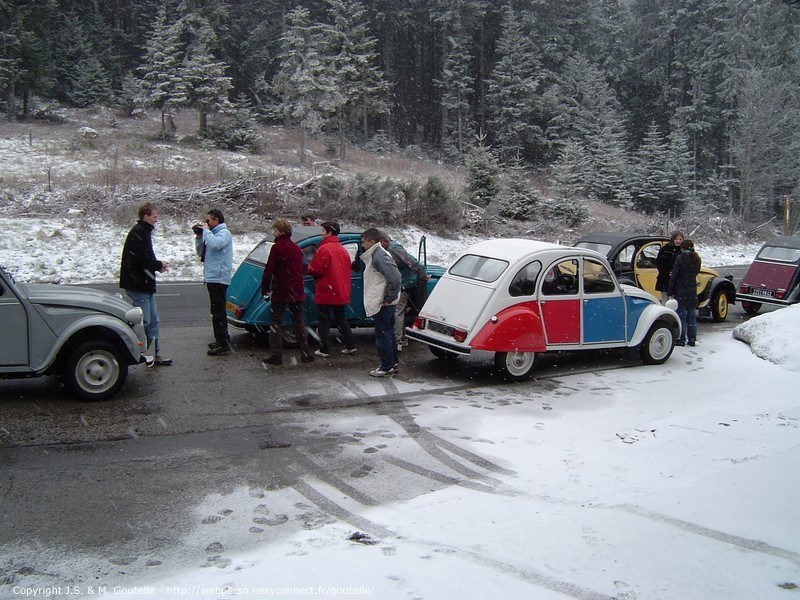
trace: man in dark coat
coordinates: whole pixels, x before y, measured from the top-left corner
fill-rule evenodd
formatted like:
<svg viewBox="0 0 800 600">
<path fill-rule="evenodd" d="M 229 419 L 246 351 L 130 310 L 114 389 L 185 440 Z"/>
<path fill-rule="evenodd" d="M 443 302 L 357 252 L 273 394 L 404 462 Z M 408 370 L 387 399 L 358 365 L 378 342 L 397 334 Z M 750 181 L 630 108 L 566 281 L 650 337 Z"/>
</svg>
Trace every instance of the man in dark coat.
<svg viewBox="0 0 800 600">
<path fill-rule="evenodd" d="M 682 346 L 688 343 L 689 346 L 695 346 L 697 329 L 697 279 L 701 266 L 701 259 L 695 251 L 693 242 L 686 238 L 680 245 L 681 252 L 675 260 L 672 270 L 668 291 L 669 296 L 675 298 L 678 303 L 677 313 L 681 321 L 682 330 L 677 345 Z"/>
<path fill-rule="evenodd" d="M 161 356 L 159 340 L 159 323 L 156 302 L 156 273 L 168 271 L 168 262 L 157 260 L 154 253 L 151 236 L 159 216 L 159 211 L 155 204 L 148 202 L 140 206 L 138 213 L 138 221 L 129 232 L 124 245 L 121 257 L 119 287 L 124 289 L 132 304 L 142 309 L 144 326 L 149 347 L 144 356 L 148 366 L 167 366 L 172 364 L 172 360 Z"/>
<path fill-rule="evenodd" d="M 274 243 L 270 251 L 263 273 L 261 285 L 261 292 L 265 300 L 271 302 L 269 343 L 271 355 L 263 360 L 264 364 L 282 365 L 282 322 L 287 307 L 290 312 L 295 334 L 301 350 L 301 362 L 313 361 L 314 357 L 309 348 L 304 320 L 304 306 L 305 292 L 303 280 L 303 252 L 291 238 L 292 232 L 291 224 L 285 220 L 277 220 L 273 225 Z"/>
</svg>

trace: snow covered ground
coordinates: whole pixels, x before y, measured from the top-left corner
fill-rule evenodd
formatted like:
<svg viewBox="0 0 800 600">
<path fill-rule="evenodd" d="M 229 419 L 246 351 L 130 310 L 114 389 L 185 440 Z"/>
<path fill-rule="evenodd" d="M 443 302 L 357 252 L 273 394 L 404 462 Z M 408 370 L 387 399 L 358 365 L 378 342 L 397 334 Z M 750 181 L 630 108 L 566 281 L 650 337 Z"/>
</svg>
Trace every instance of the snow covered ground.
<svg viewBox="0 0 800 600">
<path fill-rule="evenodd" d="M 183 595 L 220 600 L 251 597 L 483 599 L 487 598 L 674 599 L 782 599 L 795 597 L 800 580 L 800 412 L 797 391 L 800 375 L 800 342 L 782 332 L 800 330 L 800 305 L 756 316 L 744 325 L 760 347 L 771 348 L 765 361 L 724 330 L 703 335 L 697 348 L 678 348 L 666 365 L 561 376 L 553 380 L 484 389 L 469 397 L 452 393 L 417 397 L 410 409 L 416 423 L 435 437 L 437 447 L 473 474 L 441 473 L 459 480 L 456 485 L 403 502 L 365 507 L 311 476 L 304 480 L 308 489 L 254 490 L 244 486 L 233 493 L 209 495 L 196 512 L 207 524 L 185 538 L 187 547 L 208 547 L 208 562 L 184 571 L 107 590 L 105 599 L 161 598 Z M 306 524 L 308 528 L 285 537 L 263 530 L 265 524 L 308 518 L 310 492 L 339 507 L 339 520 Z M 265 541 L 246 552 L 227 551 L 228 540 L 252 535 L 255 530 Z M 364 444 L 392 461 L 392 450 L 365 436 Z M 359 426 L 357 422 L 330 422 L 331 432 Z M 398 379 L 393 381 L 401 393 L 415 387 Z"/>
<path fill-rule="evenodd" d="M 90 220 L 81 213 L 77 212 L 67 217 L 6 219 L 0 234 L 0 263 L 18 280 L 24 282 L 74 283 L 112 282 L 117 280 L 121 248 L 130 227 Z M 160 281 L 202 281 L 201 265 L 195 254 L 191 223 L 161 218 L 154 233 L 153 242 L 156 256 L 170 261 L 170 271 L 159 276 Z M 699 243 L 697 248 L 707 266 L 718 266 L 750 263 L 760 244 L 705 248 Z M 427 234 L 428 262 L 448 266 L 460 252 L 479 238 L 463 236 L 455 240 Z M 234 264 L 236 267 L 259 240 L 271 229 L 271 223 L 265 223 L 262 231 L 234 235 Z M 415 254 L 423 231 L 411 228 L 402 230 L 388 229 L 391 236 Z"/>
<path fill-rule="evenodd" d="M 441 450 L 464 468 L 439 476 L 452 478 L 455 485 L 405 501 L 377 506 L 361 506 L 320 481 L 307 477 L 307 489 L 253 490 L 245 486 L 227 495 L 210 494 L 196 510 L 206 523 L 182 541 L 186 546 L 208 548 L 208 562 L 185 570 L 106 589 L 105 598 L 163 599 L 176 596 L 228 600 L 245 597 L 422 599 L 549 598 L 614 599 L 794 599 L 800 585 L 800 341 L 800 305 L 760 315 L 737 327 L 736 335 L 749 341 L 750 347 L 723 330 L 701 331 L 697 348 L 678 348 L 666 364 L 571 375 L 480 389 L 473 395 L 454 393 L 420 395 L 407 407 L 422 430 L 436 435 Z M 91 282 L 116 280 L 120 249 L 128 228 L 87 224 L 78 216 L 62 219 L 7 219 L 0 240 L 0 261 L 21 281 Z M 172 269 L 161 280 L 200 280 L 188 223 L 160 222 L 154 241 L 157 255 L 172 261 Z M 293 520 L 307 503 L 310 492 L 340 507 L 338 519 L 313 523 L 289 536 L 263 534 L 264 522 Z M 748 263 L 758 246 L 721 249 L 697 247 L 707 265 Z M 445 265 L 472 240 L 454 241 L 428 236 L 429 261 Z M 364 382 L 364 392 L 380 396 L 390 384 L 400 392 L 419 390 L 420 384 L 397 379 Z M 262 235 L 236 235 L 236 265 Z M 245 551 L 228 550 L 234 540 L 254 536 L 261 529 L 264 541 Z M 420 231 L 390 232 L 410 248 L 415 248 Z M 391 448 L 381 448 L 379 439 L 370 448 L 391 458 Z M 331 430 L 352 428 L 354 423 L 332 423 Z M 12 597 L 32 594 L 31 588 L 19 588 Z"/>
</svg>

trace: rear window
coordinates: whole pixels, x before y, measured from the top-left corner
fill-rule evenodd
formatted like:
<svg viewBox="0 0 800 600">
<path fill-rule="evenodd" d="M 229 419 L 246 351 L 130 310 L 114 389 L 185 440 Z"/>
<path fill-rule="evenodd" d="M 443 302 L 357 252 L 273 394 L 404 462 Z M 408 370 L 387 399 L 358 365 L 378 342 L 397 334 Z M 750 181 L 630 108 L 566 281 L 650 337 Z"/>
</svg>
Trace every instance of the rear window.
<svg viewBox="0 0 800 600">
<path fill-rule="evenodd" d="M 606 257 L 611 249 L 611 245 L 607 244 L 591 242 L 581 241 L 575 244 L 576 247 L 586 248 L 597 252 Z"/>
<path fill-rule="evenodd" d="M 498 279 L 508 266 L 508 261 L 499 259 L 475 255 L 464 255 L 449 269 L 450 274 L 457 276 L 484 282 L 493 282 Z"/>
<path fill-rule="evenodd" d="M 757 257 L 759 259 L 793 263 L 800 261 L 800 249 L 796 248 L 792 248 L 771 246 L 765 246 L 759 253 Z"/>
<path fill-rule="evenodd" d="M 255 262 L 261 265 L 265 265 L 271 249 L 273 242 L 264 240 L 253 249 L 247 257 L 248 260 Z"/>
</svg>

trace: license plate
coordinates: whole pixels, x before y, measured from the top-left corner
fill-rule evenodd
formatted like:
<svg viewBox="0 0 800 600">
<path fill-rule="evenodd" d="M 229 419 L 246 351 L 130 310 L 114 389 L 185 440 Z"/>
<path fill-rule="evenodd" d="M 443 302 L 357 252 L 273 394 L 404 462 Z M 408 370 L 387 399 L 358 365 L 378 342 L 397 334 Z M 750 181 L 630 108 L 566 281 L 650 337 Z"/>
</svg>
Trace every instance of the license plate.
<svg viewBox="0 0 800 600">
<path fill-rule="evenodd" d="M 774 291 L 765 289 L 764 289 L 757 288 L 752 290 L 752 294 L 757 296 L 768 297 L 774 297 Z"/>
<path fill-rule="evenodd" d="M 235 315 L 236 313 L 237 306 L 233 303 L 227 300 L 226 305 L 226 311 L 230 313 Z"/>
</svg>

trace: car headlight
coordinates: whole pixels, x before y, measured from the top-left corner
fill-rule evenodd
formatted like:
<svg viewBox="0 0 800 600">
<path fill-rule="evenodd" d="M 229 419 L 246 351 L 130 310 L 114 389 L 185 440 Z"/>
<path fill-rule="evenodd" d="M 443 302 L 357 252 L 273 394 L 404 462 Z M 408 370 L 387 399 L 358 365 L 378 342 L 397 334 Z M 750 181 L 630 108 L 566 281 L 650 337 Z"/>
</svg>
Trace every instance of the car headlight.
<svg viewBox="0 0 800 600">
<path fill-rule="evenodd" d="M 142 309 L 138 307 L 134 307 L 125 312 L 125 317 L 126 321 L 131 324 L 139 324 L 143 322 L 143 313 Z"/>
</svg>

